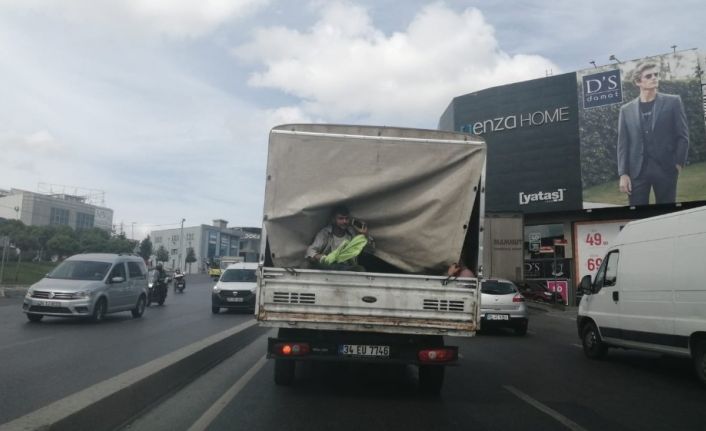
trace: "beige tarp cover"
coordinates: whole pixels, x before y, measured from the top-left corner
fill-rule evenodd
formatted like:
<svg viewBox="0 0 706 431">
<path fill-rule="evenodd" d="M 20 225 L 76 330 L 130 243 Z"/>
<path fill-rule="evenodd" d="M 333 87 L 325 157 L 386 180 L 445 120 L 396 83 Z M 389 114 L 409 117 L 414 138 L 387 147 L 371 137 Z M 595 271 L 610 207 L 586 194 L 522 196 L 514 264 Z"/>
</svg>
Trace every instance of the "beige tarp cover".
<svg viewBox="0 0 706 431">
<path fill-rule="evenodd" d="M 303 267 L 306 250 L 317 232 L 330 221 L 330 209 L 337 204 L 346 204 L 351 211 L 351 215 L 368 223 L 370 233 L 376 243 L 375 256 L 405 271 L 412 273 L 443 273 L 449 264 L 458 260 L 475 198 L 485 163 L 486 147 L 481 139 L 460 133 L 386 127 L 299 124 L 275 127 L 270 134 L 264 214 L 266 230 L 274 265 L 280 267 Z"/>
</svg>

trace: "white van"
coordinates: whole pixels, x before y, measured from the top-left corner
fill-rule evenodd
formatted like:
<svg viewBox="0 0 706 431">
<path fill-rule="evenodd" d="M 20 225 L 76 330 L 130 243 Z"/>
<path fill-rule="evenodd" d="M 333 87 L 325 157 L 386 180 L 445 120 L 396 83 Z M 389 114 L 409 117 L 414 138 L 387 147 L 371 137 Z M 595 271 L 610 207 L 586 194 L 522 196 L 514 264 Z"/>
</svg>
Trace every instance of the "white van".
<svg viewBox="0 0 706 431">
<path fill-rule="evenodd" d="M 580 287 L 584 293 L 578 310 L 577 323 L 585 354 L 592 359 L 602 358 L 609 347 L 637 349 L 693 358 L 698 377 L 706 385 L 706 206 L 631 222 L 624 227 L 605 257 L 592 283 L 590 275 L 583 278 Z"/>
</svg>

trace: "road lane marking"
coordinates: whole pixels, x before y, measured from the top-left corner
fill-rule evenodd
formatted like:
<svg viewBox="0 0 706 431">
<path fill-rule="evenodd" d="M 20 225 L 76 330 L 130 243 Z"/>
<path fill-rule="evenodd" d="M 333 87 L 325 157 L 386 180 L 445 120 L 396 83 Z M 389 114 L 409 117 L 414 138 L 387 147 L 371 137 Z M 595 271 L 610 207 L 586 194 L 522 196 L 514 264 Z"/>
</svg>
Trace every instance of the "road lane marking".
<svg viewBox="0 0 706 431">
<path fill-rule="evenodd" d="M 504 388 L 512 393 L 516 396 L 559 422 L 568 428 L 573 431 L 587 431 L 587 430 L 556 411 L 545 405 L 519 390 L 513 387 L 505 384 Z"/>
<path fill-rule="evenodd" d="M 583 348 L 583 346 L 579 344 L 574 343 L 574 344 L 571 345 L 578 348 Z"/>
<path fill-rule="evenodd" d="M 33 339 L 27 340 L 20 342 L 10 344 L 0 347 L 0 351 L 13 348 L 20 346 L 37 342 L 54 338 L 56 338 L 52 336 L 46 336 L 48 337 L 44 337 Z"/>
<path fill-rule="evenodd" d="M 536 332 L 534 331 L 529 330 L 528 329 L 527 334 L 532 335 L 536 335 Z"/>
<path fill-rule="evenodd" d="M 190 431 L 205 431 L 210 425 L 220 414 L 227 406 L 259 371 L 267 362 L 266 356 L 263 356 L 230 388 L 187 430 Z"/>
<path fill-rule="evenodd" d="M 120 394 L 126 393 L 151 377 L 159 378 L 160 372 L 171 366 L 176 366 L 196 354 L 216 345 L 257 324 L 257 320 L 253 319 L 232 328 L 213 335 L 146 363 L 53 402 L 32 412 L 6 423 L 0 425 L 0 431 L 6 431 L 22 429 L 49 429 L 64 420 L 79 417 L 79 413 L 86 412 L 96 414 L 97 409 L 109 406 L 112 400 L 120 399 Z M 146 407 L 135 402 L 129 409 L 131 416 Z M 122 413 L 116 409 L 105 412 L 112 418 Z M 92 414 L 84 414 L 85 418 L 90 418 Z M 120 417 L 120 422 L 128 419 Z M 84 424 L 81 419 L 77 419 L 79 423 Z"/>
</svg>

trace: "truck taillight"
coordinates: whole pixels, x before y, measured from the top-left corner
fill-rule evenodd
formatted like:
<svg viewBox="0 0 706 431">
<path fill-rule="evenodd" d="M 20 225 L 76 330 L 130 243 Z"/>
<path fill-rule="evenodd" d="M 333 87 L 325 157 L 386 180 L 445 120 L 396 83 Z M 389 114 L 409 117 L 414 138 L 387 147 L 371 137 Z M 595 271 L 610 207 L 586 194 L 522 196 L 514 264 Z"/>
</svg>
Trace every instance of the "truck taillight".
<svg viewBox="0 0 706 431">
<path fill-rule="evenodd" d="M 297 356 L 306 355 L 310 353 L 310 347 L 308 343 L 290 342 L 292 343 L 278 343 L 274 345 L 274 353 L 280 356 Z"/>
<path fill-rule="evenodd" d="M 513 302 L 525 302 L 525 299 L 522 295 L 518 293 L 513 298 Z"/>
<path fill-rule="evenodd" d="M 437 362 L 447 362 L 456 360 L 456 350 L 448 348 L 438 348 L 434 349 L 430 349 L 420 350 L 418 353 L 418 357 L 419 361 L 424 363 Z"/>
</svg>

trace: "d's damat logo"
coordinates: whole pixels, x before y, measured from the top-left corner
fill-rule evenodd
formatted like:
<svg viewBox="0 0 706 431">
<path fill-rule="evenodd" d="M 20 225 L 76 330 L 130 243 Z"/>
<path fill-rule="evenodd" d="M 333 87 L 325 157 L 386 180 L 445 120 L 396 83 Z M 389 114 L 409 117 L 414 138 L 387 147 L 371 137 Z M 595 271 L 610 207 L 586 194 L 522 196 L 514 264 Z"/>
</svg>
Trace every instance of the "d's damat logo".
<svg viewBox="0 0 706 431">
<path fill-rule="evenodd" d="M 621 103 L 623 99 L 622 94 L 622 90 L 620 74 L 620 70 L 616 69 L 610 71 L 587 75 L 582 78 L 582 89 L 583 105 L 584 109 L 593 108 L 612 104 Z"/>
</svg>

